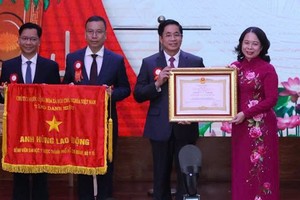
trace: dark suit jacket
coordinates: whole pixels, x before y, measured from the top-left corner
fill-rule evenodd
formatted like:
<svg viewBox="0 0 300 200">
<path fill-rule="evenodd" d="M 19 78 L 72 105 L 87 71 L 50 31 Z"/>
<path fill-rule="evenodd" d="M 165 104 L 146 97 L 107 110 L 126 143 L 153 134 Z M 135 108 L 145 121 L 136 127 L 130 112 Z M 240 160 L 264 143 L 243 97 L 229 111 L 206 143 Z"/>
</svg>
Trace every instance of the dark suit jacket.
<svg viewBox="0 0 300 200">
<path fill-rule="evenodd" d="M 49 59 L 44 58 L 38 55 L 37 60 L 35 76 L 34 75 L 33 83 L 38 83 L 55 84 L 59 84 L 60 82 L 59 68 L 57 63 Z M 24 83 L 21 67 L 22 66 L 22 62 L 21 55 L 17 57 L 13 58 L 4 62 L 3 61 L 2 70 L 0 81 L 2 83 L 9 83 L 11 82 L 10 77 L 13 73 L 17 75 L 17 83 Z M 0 102 L 2 103 L 4 102 L 3 98 L 1 95 Z"/>
<path fill-rule="evenodd" d="M 123 57 L 105 48 L 104 50 L 103 61 L 100 72 L 97 78 L 97 85 L 101 85 L 105 84 L 109 86 L 113 86 L 112 101 L 112 118 L 114 122 L 114 135 L 117 131 L 117 121 L 116 102 L 124 99 L 129 96 L 131 91 L 130 86 L 126 72 L 124 61 Z M 83 48 L 67 55 L 66 64 L 66 71 L 64 76 L 63 83 L 69 83 L 73 82 L 77 85 L 90 85 L 89 81 L 86 70 L 84 66 L 84 59 L 86 48 Z M 74 64 L 79 61 L 83 64 L 82 69 L 82 73 L 83 79 L 79 82 L 75 82 L 75 73 Z"/>
<path fill-rule="evenodd" d="M 173 130 L 176 139 L 185 138 L 185 140 L 190 140 L 192 143 L 198 136 L 198 123 L 193 123 L 190 125 L 180 125 L 177 123 L 169 123 L 169 116 L 168 83 L 167 81 L 161 88 L 161 92 L 157 92 L 155 85 L 155 75 L 154 73 L 157 68 L 163 68 L 167 65 L 165 57 L 163 52 L 159 52 L 149 57 L 143 59 L 142 64 L 137 80 L 134 91 L 134 97 L 137 102 L 142 102 L 150 100 L 150 105 L 148 110 L 146 122 L 144 130 L 144 136 L 154 140 L 161 141 L 165 141 L 169 139 Z M 194 55 L 181 51 L 179 58 L 179 63 L 178 67 L 204 67 L 203 59 Z"/>
</svg>

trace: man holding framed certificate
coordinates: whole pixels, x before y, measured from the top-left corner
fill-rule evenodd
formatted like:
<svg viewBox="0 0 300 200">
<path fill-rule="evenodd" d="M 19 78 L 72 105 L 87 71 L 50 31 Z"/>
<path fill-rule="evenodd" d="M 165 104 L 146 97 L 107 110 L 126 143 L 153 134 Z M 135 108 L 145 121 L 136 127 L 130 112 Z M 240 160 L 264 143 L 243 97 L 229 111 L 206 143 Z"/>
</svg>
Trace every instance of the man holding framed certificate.
<svg viewBox="0 0 300 200">
<path fill-rule="evenodd" d="M 169 98 L 168 81 L 172 68 L 204 67 L 202 58 L 180 50 L 183 36 L 182 26 L 175 20 L 168 19 L 160 23 L 158 29 L 159 39 L 163 50 L 146 58 L 143 59 L 141 67 L 134 90 L 134 99 L 138 102 L 150 101 L 144 132 L 144 136 L 150 139 L 152 149 L 154 174 L 153 193 L 153 198 L 157 200 L 172 200 L 171 194 L 170 181 L 173 159 L 175 159 L 175 164 L 177 175 L 177 187 L 176 200 L 181 200 L 186 193 L 182 177 L 178 159 L 178 153 L 181 148 L 187 144 L 195 144 L 198 137 L 198 122 L 169 122 Z"/>
</svg>

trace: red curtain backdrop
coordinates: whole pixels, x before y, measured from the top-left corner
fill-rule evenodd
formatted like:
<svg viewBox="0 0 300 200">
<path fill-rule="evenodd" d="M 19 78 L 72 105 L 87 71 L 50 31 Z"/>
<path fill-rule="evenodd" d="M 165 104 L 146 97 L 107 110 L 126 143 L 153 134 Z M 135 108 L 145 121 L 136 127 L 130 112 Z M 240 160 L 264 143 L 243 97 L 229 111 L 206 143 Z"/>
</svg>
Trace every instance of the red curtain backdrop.
<svg viewBox="0 0 300 200">
<path fill-rule="evenodd" d="M 59 63 L 61 71 L 65 69 L 65 31 L 70 31 L 70 52 L 74 51 L 85 46 L 86 46 L 84 34 L 85 33 L 84 28 L 86 19 L 93 15 L 99 15 L 105 18 L 107 22 L 107 40 L 105 44 L 106 47 L 124 56 L 125 60 L 126 68 L 132 90 L 136 80 L 136 75 L 125 56 L 117 39 L 105 11 L 102 1 L 98 0 L 90 0 L 86 1 L 82 0 L 61 0 L 60 2 L 56 1 L 51 1 L 48 9 L 43 14 L 42 26 L 43 28 L 43 33 L 40 50 L 41 55 L 48 57 L 53 53 L 55 54 L 56 60 Z M 140 104 L 136 103 L 131 95 L 130 97 L 118 104 L 119 126 L 119 136 L 141 136 L 144 125 L 148 103 Z"/>
</svg>

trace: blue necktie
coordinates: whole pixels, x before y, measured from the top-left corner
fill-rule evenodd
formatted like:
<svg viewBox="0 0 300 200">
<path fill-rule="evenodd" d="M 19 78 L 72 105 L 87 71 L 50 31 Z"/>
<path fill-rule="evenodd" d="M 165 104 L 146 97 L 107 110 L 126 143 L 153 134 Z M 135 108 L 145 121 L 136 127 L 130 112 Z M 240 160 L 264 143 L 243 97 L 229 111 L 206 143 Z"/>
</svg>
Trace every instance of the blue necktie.
<svg viewBox="0 0 300 200">
<path fill-rule="evenodd" d="M 27 65 L 25 77 L 25 83 L 27 84 L 31 84 L 32 82 L 31 67 L 32 66 L 30 66 L 32 62 L 30 61 L 25 62 L 27 63 Z"/>
<path fill-rule="evenodd" d="M 93 59 L 90 72 L 90 83 L 94 84 L 96 83 L 97 75 L 98 75 L 97 70 L 97 64 L 96 60 L 97 54 L 93 54 L 91 55 Z"/>
</svg>

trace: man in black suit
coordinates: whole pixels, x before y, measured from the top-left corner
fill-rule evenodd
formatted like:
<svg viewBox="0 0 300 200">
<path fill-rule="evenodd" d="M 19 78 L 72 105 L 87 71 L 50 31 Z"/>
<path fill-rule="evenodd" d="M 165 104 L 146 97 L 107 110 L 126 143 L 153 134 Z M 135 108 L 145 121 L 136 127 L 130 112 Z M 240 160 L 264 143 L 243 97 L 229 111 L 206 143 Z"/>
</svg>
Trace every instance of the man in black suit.
<svg viewBox="0 0 300 200">
<path fill-rule="evenodd" d="M 18 43 L 21 50 L 21 55 L 3 62 L 0 81 L 2 84 L 6 83 L 8 84 L 12 82 L 21 84 L 25 83 L 46 84 L 60 84 L 59 68 L 58 64 L 51 60 L 42 57 L 37 54 L 43 29 L 38 25 L 33 23 L 26 23 L 20 26 Z M 32 174 L 18 173 L 14 173 L 13 180 L 13 200 L 48 200 L 47 177 L 45 173 Z M 4 102 L 3 96 L 1 96 L 1 103 Z M 30 184 L 30 177 L 31 176 L 32 181 Z"/>
<path fill-rule="evenodd" d="M 76 85 L 103 85 L 107 87 L 107 91 L 111 94 L 111 117 L 113 121 L 113 152 L 115 152 L 118 134 L 118 125 L 116 105 L 117 102 L 122 100 L 129 96 L 131 91 L 127 76 L 123 57 L 111 51 L 104 47 L 104 43 L 106 39 L 106 23 L 103 17 L 97 16 L 92 16 L 86 21 L 85 28 L 85 36 L 88 46 L 67 55 L 66 66 L 66 72 L 63 81 L 65 83 L 72 83 Z M 113 162 L 108 162 L 107 174 L 101 175 L 97 175 L 97 200 L 104 200 L 112 197 L 113 193 Z M 94 200 L 94 196 L 93 177 L 88 175 L 78 175 L 78 192 L 80 200 Z M 94 72 L 93 70 L 95 66 L 97 66 Z"/>
<path fill-rule="evenodd" d="M 185 193 L 186 193 L 180 168 L 178 158 L 179 149 L 187 144 L 195 144 L 198 137 L 198 123 L 183 122 L 175 123 L 169 123 L 168 78 L 173 67 L 204 67 L 203 59 L 189 53 L 180 50 L 183 36 L 182 26 L 177 21 L 169 19 L 162 22 L 158 28 L 159 39 L 163 50 L 155 54 L 143 59 L 141 68 L 137 78 L 137 82 L 134 91 L 134 99 L 138 102 L 150 101 L 144 132 L 144 136 L 150 139 L 152 149 L 154 177 L 153 190 L 153 199 L 158 200 L 171 200 L 170 178 L 172 169 L 173 158 L 174 158 L 177 175 L 177 187 L 176 200 L 182 200 Z"/>
</svg>

